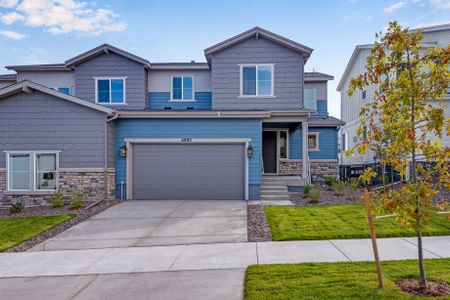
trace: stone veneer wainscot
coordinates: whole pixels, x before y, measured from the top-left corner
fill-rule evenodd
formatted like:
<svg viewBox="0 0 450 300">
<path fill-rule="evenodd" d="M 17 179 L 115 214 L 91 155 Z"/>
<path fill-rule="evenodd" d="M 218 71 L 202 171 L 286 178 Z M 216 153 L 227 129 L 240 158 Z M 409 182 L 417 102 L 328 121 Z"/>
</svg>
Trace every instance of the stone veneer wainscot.
<svg viewBox="0 0 450 300">
<path fill-rule="evenodd" d="M 335 160 L 310 160 L 310 165 L 311 173 L 320 178 L 332 175 L 336 176 L 338 173 L 338 162 Z M 299 159 L 281 159 L 279 165 L 279 175 L 284 176 L 301 176 L 302 170 L 302 161 Z"/>
<path fill-rule="evenodd" d="M 86 193 L 86 200 L 92 202 L 105 199 L 104 193 L 105 189 L 105 176 L 103 171 L 71 171 L 59 170 L 59 188 L 63 193 L 64 199 L 69 202 L 71 197 L 70 191 L 75 190 L 83 189 Z M 36 192 L 32 191 L 28 192 L 10 192 L 6 191 L 6 170 L 0 170 L 0 207 L 10 206 L 11 204 L 22 200 L 26 206 L 37 206 L 48 205 L 52 198 L 52 192 Z M 112 169 L 108 169 L 107 175 L 108 193 L 107 199 L 114 199 L 114 193 L 115 171 Z"/>
</svg>

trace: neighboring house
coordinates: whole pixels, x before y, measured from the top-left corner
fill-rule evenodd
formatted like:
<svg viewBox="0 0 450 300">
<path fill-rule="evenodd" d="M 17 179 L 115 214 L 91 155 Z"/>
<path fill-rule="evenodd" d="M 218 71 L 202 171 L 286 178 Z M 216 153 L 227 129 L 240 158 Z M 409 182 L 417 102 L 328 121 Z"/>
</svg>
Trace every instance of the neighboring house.
<svg viewBox="0 0 450 300">
<path fill-rule="evenodd" d="M 10 66 L 6 69 L 17 71 L 17 75 L 0 75 L 0 83 L 9 82 L 8 86 L 0 89 L 0 199 L 4 206 L 24 198 L 28 204 L 42 204 L 49 200 L 53 191 L 60 188 L 65 194 L 74 189 L 84 189 L 91 200 L 114 197 L 126 199 L 259 199 L 262 175 L 294 176 L 306 182 L 310 175 L 320 176 L 337 174 L 337 145 L 338 131 L 343 122 L 327 115 L 327 82 L 332 76 L 316 72 L 310 73 L 304 72 L 304 66 L 312 53 L 312 49 L 263 29 L 256 27 L 205 50 L 206 63 L 153 63 L 117 48 L 105 44 L 59 64 L 43 65 Z"/>
<path fill-rule="evenodd" d="M 354 51 L 339 83 L 337 89 L 341 94 L 341 118 L 346 124 L 341 129 L 341 143 L 340 162 L 343 171 L 347 165 L 347 170 L 351 167 L 356 169 L 361 166 L 373 163 L 375 158 L 373 151 L 367 151 L 364 155 L 360 154 L 356 150 L 352 156 L 346 156 L 344 151 L 351 149 L 359 142 L 356 131 L 360 124 L 360 119 L 359 115 L 361 108 L 374 99 L 374 93 L 378 88 L 378 86 L 370 86 L 363 90 L 358 90 L 350 97 L 348 93 L 350 79 L 365 72 L 366 59 L 370 54 L 373 44 L 357 45 Z M 436 26 L 423 28 L 423 48 L 434 47 L 447 47 L 450 43 L 450 24 Z M 447 117 L 450 116 L 450 90 L 444 98 L 444 110 Z M 450 146 L 450 136 L 444 136 L 441 141 L 443 145 Z"/>
</svg>

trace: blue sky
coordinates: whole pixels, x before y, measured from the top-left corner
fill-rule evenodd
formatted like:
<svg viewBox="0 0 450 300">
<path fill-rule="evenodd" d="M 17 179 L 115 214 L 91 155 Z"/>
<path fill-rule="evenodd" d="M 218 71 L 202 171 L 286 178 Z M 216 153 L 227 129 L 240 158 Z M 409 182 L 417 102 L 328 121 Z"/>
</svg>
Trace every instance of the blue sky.
<svg viewBox="0 0 450 300">
<path fill-rule="evenodd" d="M 106 42 L 155 62 L 168 61 L 204 61 L 203 49 L 252 27 L 259 26 L 313 48 L 314 52 L 305 67 L 308 72 L 314 70 L 334 75 L 335 79 L 329 86 L 329 110 L 332 115 L 339 117 L 339 94 L 334 90 L 356 44 L 373 43 L 374 33 L 385 28 L 389 21 L 396 20 L 401 24 L 411 28 L 446 23 L 450 23 L 450 0 L 406 0 L 378 1 L 356 0 L 311 1 L 301 0 L 249 0 L 245 1 L 155 0 L 140 1 L 134 0 L 103 0 L 95 2 L 72 0 L 0 0 L 0 66 L 20 64 L 53 63 L 60 62 Z M 8 72 L 2 67 L 0 74 Z"/>
</svg>

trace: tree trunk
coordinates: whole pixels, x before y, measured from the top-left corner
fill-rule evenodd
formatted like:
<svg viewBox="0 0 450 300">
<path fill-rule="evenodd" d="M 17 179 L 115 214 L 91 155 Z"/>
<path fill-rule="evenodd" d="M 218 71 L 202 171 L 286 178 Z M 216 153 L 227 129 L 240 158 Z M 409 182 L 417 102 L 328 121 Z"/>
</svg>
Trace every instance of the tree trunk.
<svg viewBox="0 0 450 300">
<path fill-rule="evenodd" d="M 407 65 L 409 74 L 409 78 L 412 89 L 411 102 L 411 119 L 412 141 L 411 161 L 411 165 L 412 179 L 415 187 L 417 187 L 416 153 L 416 128 L 415 123 L 416 119 L 415 102 L 415 97 L 414 80 L 411 68 L 409 50 L 407 50 Z M 415 193 L 416 203 L 416 232 L 418 244 L 418 259 L 420 274 L 419 284 L 421 289 L 424 290 L 426 289 L 426 281 L 424 265 L 423 256 L 423 249 L 421 227 L 421 220 L 420 209 L 421 203 L 420 198 L 416 189 Z"/>
</svg>

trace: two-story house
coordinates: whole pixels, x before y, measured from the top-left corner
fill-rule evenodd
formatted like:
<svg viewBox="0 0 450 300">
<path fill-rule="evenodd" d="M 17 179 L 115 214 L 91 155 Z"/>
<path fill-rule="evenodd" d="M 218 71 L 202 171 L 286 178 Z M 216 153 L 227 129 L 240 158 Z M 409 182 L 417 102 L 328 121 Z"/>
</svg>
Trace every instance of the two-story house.
<svg viewBox="0 0 450 300">
<path fill-rule="evenodd" d="M 346 156 L 344 152 L 354 147 L 359 141 L 356 131 L 360 124 L 360 118 L 359 114 L 361 109 L 373 100 L 375 92 L 379 87 L 374 85 L 370 86 L 363 90 L 356 91 L 351 97 L 348 94 L 349 84 L 351 79 L 365 72 L 366 59 L 370 54 L 373 44 L 368 44 L 364 45 L 357 45 L 343 74 L 337 87 L 337 91 L 341 92 L 341 119 L 347 123 L 341 129 L 341 149 L 340 162 L 342 166 L 342 171 L 346 170 L 345 174 L 340 174 L 343 176 L 349 176 L 350 170 L 359 166 L 371 164 L 375 162 L 376 158 L 372 151 L 368 151 L 364 154 L 361 154 L 356 151 L 350 156 Z M 415 29 L 410 31 L 423 30 L 423 45 L 424 50 L 431 47 L 447 47 L 450 43 L 450 24 Z M 444 98 L 444 110 L 446 117 L 450 116 L 450 90 Z M 450 146 L 450 137 L 444 135 L 441 141 L 442 146 Z M 430 100 L 431 105 L 434 100 Z"/>
<path fill-rule="evenodd" d="M 115 196 L 122 199 L 260 199 L 262 178 L 267 175 L 297 178 L 306 182 L 311 175 L 318 177 L 337 174 L 338 162 L 337 143 L 338 131 L 343 122 L 327 115 L 327 81 L 332 80 L 332 76 L 317 72 L 307 73 L 303 69 L 313 50 L 303 45 L 263 29 L 256 27 L 204 50 L 206 63 L 154 63 L 112 46 L 105 44 L 58 64 L 7 66 L 17 74 L 0 76 L 0 150 L 0 200 L 5 206 L 18 199 L 26 200 L 27 204 L 42 204 L 49 200 L 55 190 L 60 189 L 65 193 L 72 189 L 83 189 L 92 200 Z"/>
</svg>

